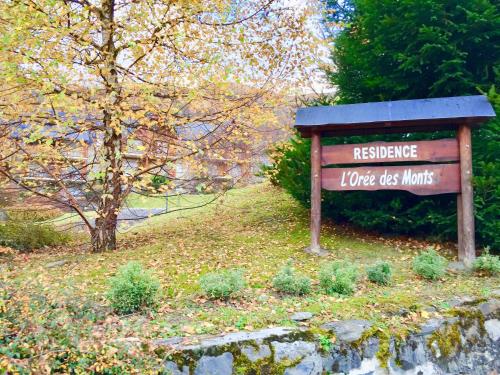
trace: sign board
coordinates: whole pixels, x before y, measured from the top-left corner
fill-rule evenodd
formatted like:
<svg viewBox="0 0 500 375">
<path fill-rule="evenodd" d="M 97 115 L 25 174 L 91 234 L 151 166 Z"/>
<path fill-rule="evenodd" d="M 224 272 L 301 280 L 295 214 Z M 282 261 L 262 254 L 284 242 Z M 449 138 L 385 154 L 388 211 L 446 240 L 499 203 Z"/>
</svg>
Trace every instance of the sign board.
<svg viewBox="0 0 500 375">
<path fill-rule="evenodd" d="M 343 191 L 364 190 L 368 191 L 383 190 L 403 190 L 419 195 L 427 195 L 460 192 L 460 175 L 459 164 L 434 164 L 403 166 L 375 166 L 344 168 L 322 168 L 321 180 L 323 189 L 334 191 Z M 404 142 L 376 142 L 364 144 L 350 144 L 321 147 L 321 160 L 323 166 L 334 164 L 357 164 L 415 162 L 427 161 L 432 162 L 455 161 L 459 160 L 459 148 L 457 139 L 441 139 L 443 140 Z"/>
<path fill-rule="evenodd" d="M 484 95 L 472 96 L 408 100 L 301 108 L 297 112 L 295 127 L 304 138 L 311 138 L 311 244 L 306 250 L 311 253 L 321 255 L 325 253 L 320 246 L 321 212 L 321 189 L 338 191 L 361 190 L 402 190 L 421 195 L 457 193 L 458 259 L 471 266 L 475 256 L 473 194 L 472 177 L 471 128 L 496 116 L 493 108 Z M 456 139 L 445 139 L 430 141 L 354 144 L 321 146 L 321 137 L 394 133 L 412 133 L 422 131 L 437 131 L 456 130 Z M 332 165 L 346 165 L 341 168 L 324 168 Z"/>
<path fill-rule="evenodd" d="M 457 139 L 442 139 L 433 141 L 395 142 L 376 142 L 365 144 L 351 144 L 328 146 L 322 147 L 322 166 L 333 164 L 347 164 L 397 162 L 427 161 L 434 162 L 455 161 L 459 160 L 459 149 Z"/>
<path fill-rule="evenodd" d="M 460 181 L 459 164 L 439 164 L 404 166 L 376 166 L 345 168 L 323 168 L 322 173 L 322 188 L 327 190 L 336 191 L 344 191 L 363 190 L 367 191 L 384 190 L 404 190 L 419 195 L 427 195 L 449 193 L 458 193 L 460 190 Z"/>
</svg>

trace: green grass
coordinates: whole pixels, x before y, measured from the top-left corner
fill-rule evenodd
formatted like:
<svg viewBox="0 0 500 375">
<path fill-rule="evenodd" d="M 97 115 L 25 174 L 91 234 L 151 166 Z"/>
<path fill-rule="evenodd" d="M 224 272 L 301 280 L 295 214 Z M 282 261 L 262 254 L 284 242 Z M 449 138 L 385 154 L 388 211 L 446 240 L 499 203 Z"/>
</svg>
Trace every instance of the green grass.
<svg viewBox="0 0 500 375">
<path fill-rule="evenodd" d="M 141 222 L 126 222 L 127 227 L 144 226 L 149 226 L 152 224 L 164 222 L 166 216 L 167 221 L 173 218 L 181 218 L 191 216 L 193 212 L 207 206 L 214 205 L 220 195 L 212 194 L 181 194 L 168 197 L 168 213 L 165 215 L 159 215 L 159 217 L 149 218 L 154 221 L 145 224 Z M 165 209 L 167 205 L 165 196 L 146 196 L 135 193 L 131 193 L 127 199 L 125 207 L 133 208 L 152 209 L 156 208 Z M 81 221 L 80 217 L 74 213 L 67 213 L 60 216 L 46 220 L 45 223 L 53 224 L 57 227 L 65 229 L 73 227 L 73 224 Z M 92 211 L 88 211 L 84 213 L 88 219 L 95 218 L 96 214 Z"/>
<path fill-rule="evenodd" d="M 83 245 L 68 249 L 16 258 L 7 266 L 0 279 L 19 284 L 23 288 L 45 288 L 55 299 L 60 295 L 79 295 L 92 298 L 103 304 L 107 303 L 104 298 L 108 280 L 121 266 L 132 260 L 139 261 L 159 278 L 165 293 L 159 312 L 145 318 L 138 316 L 123 318 L 128 326 L 140 325 L 142 334 L 154 337 L 211 333 L 242 328 L 253 329 L 274 325 L 293 325 L 289 318 L 293 311 L 309 311 L 316 314 L 310 325 L 317 325 L 333 319 L 366 318 L 394 328 L 408 327 L 428 316 L 422 308 L 431 304 L 441 305 L 456 295 L 484 296 L 498 284 L 499 278 L 481 278 L 470 274 L 446 275 L 442 282 L 429 282 L 418 277 L 411 269 L 411 258 L 430 244 L 422 241 L 391 239 L 361 233 L 325 222 L 322 229 L 322 245 L 331 251 L 327 257 L 320 258 L 306 254 L 303 250 L 309 242 L 309 225 L 308 212 L 279 189 L 264 184 L 231 191 L 221 199 L 204 207 L 148 219 L 119 237 L 119 250 L 101 254 L 89 254 Z M 356 264 L 363 275 L 366 268 L 379 260 L 388 261 L 394 266 L 391 286 L 380 286 L 361 279 L 357 290 L 352 297 L 325 296 L 315 281 L 311 295 L 300 297 L 283 296 L 272 290 L 272 280 L 276 273 L 291 258 L 297 271 L 317 281 L 320 265 L 336 260 L 346 260 Z M 244 268 L 248 287 L 230 301 L 210 301 L 203 297 L 199 289 L 198 280 L 201 274 L 225 268 Z M 143 202 L 137 197 L 131 197 L 130 204 L 137 207 L 143 204 L 149 207 L 161 203 L 161 199 Z M 61 268 L 47 269 L 45 263 L 66 258 L 68 263 Z M 400 317 L 393 314 L 404 307 L 414 312 L 408 317 Z M 190 203 L 206 201 L 210 196 L 192 196 Z M 452 259 L 449 251 L 441 249 L 440 253 Z"/>
<path fill-rule="evenodd" d="M 180 208 L 187 208 L 201 206 L 209 203 L 216 198 L 216 194 L 179 194 L 181 195 L 169 196 L 168 199 L 168 206 L 169 210 L 176 210 Z M 131 193 L 127 199 L 127 206 L 135 208 L 166 208 L 166 199 L 165 195 L 157 195 L 147 196 L 135 193 Z"/>
</svg>

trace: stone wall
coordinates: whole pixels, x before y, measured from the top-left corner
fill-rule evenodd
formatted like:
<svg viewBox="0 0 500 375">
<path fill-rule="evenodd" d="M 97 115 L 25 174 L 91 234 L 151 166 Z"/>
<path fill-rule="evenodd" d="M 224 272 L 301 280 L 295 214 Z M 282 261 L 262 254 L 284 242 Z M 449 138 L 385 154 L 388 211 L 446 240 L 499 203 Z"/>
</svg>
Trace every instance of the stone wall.
<svg viewBox="0 0 500 375">
<path fill-rule="evenodd" d="M 168 353 L 165 369 L 173 375 L 283 374 L 290 375 L 345 374 L 357 375 L 374 374 L 454 374 L 495 375 L 500 371 L 500 295 L 487 300 L 463 302 L 440 319 L 431 319 L 421 326 L 419 331 L 412 334 L 404 340 L 399 340 L 373 327 L 370 322 L 362 320 L 352 320 L 328 323 L 313 332 L 305 329 L 279 327 L 253 332 L 233 333 L 221 336 L 201 338 L 197 344 L 185 344 L 181 338 L 157 341 L 157 345 Z"/>
</svg>

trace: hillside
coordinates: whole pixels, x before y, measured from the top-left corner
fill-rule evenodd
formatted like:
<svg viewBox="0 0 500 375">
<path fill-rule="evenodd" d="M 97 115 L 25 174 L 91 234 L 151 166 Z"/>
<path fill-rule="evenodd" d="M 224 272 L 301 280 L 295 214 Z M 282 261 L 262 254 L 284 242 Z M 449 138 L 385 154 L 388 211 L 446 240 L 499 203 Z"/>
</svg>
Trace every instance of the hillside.
<svg viewBox="0 0 500 375">
<path fill-rule="evenodd" d="M 253 330 L 262 327 L 297 324 L 289 318 L 293 312 L 306 311 L 314 314 L 313 319 L 304 324 L 315 327 L 326 321 L 350 318 L 369 319 L 379 326 L 394 332 L 406 332 L 419 322 L 453 305 L 453 298 L 458 296 L 485 297 L 499 284 L 498 278 L 479 277 L 468 273 L 450 273 L 438 281 L 432 282 L 420 278 L 412 270 L 412 257 L 431 244 L 420 241 L 375 236 L 327 223 L 323 227 L 323 246 L 330 250 L 330 255 L 321 259 L 303 252 L 309 241 L 308 212 L 280 190 L 266 184 L 231 191 L 221 200 L 199 209 L 148 219 L 119 236 L 119 251 L 99 254 L 88 253 L 84 244 L 2 259 L 0 282 L 6 287 L 0 305 L 16 323 L 4 318 L 4 327 L 25 324 L 17 342 L 32 342 L 30 337 L 42 335 L 45 341 L 35 341 L 37 345 L 45 345 L 45 350 L 68 344 L 59 342 L 57 337 L 72 337 L 70 344 L 78 348 L 86 343 L 89 337 L 98 337 L 100 342 L 108 344 L 117 340 L 135 339 L 147 342 L 152 339 L 240 330 Z M 160 279 L 164 294 L 156 311 L 119 316 L 112 313 L 105 297 L 109 279 L 119 267 L 132 260 L 139 261 Z M 360 277 L 356 292 L 350 297 L 324 295 L 316 281 L 320 265 L 333 260 L 346 260 L 358 267 Z M 243 268 L 248 286 L 234 298 L 224 301 L 211 301 L 202 295 L 198 282 L 201 274 L 223 268 Z M 295 268 L 313 279 L 313 293 L 304 297 L 283 296 L 272 289 L 272 277 L 291 259 Z M 393 282 L 387 286 L 374 285 L 366 279 L 365 268 L 379 260 L 389 261 L 394 267 Z M 437 245 L 438 251 L 452 259 L 451 253 Z"/>
</svg>

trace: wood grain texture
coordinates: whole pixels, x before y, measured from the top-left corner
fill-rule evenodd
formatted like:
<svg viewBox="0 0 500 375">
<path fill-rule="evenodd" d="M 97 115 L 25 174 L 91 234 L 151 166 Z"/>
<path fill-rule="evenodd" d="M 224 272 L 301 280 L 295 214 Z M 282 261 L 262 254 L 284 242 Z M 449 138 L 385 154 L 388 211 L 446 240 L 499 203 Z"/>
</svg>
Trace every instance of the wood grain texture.
<svg viewBox="0 0 500 375">
<path fill-rule="evenodd" d="M 321 143 L 320 134 L 319 132 L 313 133 L 311 145 L 311 248 L 310 246 L 311 251 L 319 251 L 320 247 L 321 208 L 321 184 L 322 186 L 321 177 Z"/>
<path fill-rule="evenodd" d="M 463 222 L 462 201 L 462 197 L 461 193 L 458 193 L 456 198 L 457 202 L 457 237 L 458 255 L 458 259 L 462 262 L 465 258 L 465 247 L 463 243 Z"/>
<path fill-rule="evenodd" d="M 460 244 L 459 255 L 463 258 L 459 260 L 464 262 L 467 266 L 471 266 L 475 258 L 475 234 L 474 215 L 473 198 L 472 175 L 472 157 L 471 128 L 466 124 L 459 126 L 457 136 L 459 144 L 460 158 L 461 201 L 461 208 L 458 213 L 461 217 L 457 220 L 460 226 L 459 231 Z"/>
<path fill-rule="evenodd" d="M 353 144 L 326 146 L 322 147 L 322 166 L 333 164 L 363 164 L 389 162 L 427 161 L 432 162 L 455 161 L 459 160 L 459 148 L 457 139 L 450 139 L 427 141 L 401 142 L 375 142 L 363 144 Z M 383 152 L 387 154 L 383 158 Z"/>
<path fill-rule="evenodd" d="M 449 193 L 456 193 L 460 192 L 460 177 L 459 164 L 456 163 L 452 164 L 438 164 L 403 166 L 373 166 L 345 168 L 322 168 L 322 187 L 327 190 L 338 191 L 348 191 L 363 190 L 367 191 L 386 190 L 401 190 L 408 191 L 417 195 L 431 195 Z"/>
</svg>

